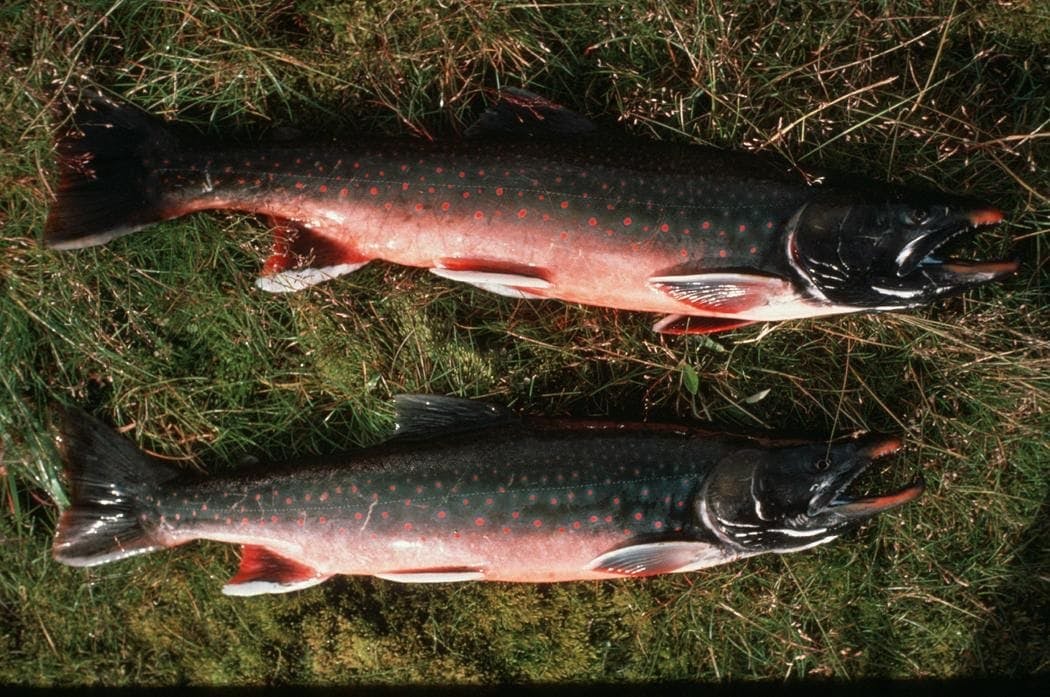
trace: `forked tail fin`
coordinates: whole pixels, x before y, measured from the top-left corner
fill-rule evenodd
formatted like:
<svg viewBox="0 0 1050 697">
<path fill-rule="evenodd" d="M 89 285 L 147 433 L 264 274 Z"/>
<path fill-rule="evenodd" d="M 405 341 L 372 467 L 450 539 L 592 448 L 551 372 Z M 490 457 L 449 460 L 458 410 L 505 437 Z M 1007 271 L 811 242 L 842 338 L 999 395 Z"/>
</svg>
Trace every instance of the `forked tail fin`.
<svg viewBox="0 0 1050 697">
<path fill-rule="evenodd" d="M 137 449 L 132 443 L 92 417 L 80 411 L 70 410 L 62 412 L 59 448 L 64 460 L 71 490 L 71 506 L 61 514 L 52 548 L 53 558 L 70 566 L 93 566 L 148 552 L 166 546 L 155 534 L 158 519 L 150 511 L 149 498 L 160 484 L 175 477 L 176 471 Z"/>
<path fill-rule="evenodd" d="M 168 218 L 161 206 L 161 193 L 155 185 L 152 170 L 156 164 L 179 150 L 179 140 L 166 124 L 129 104 L 120 103 L 95 91 L 81 93 L 70 122 L 62 125 L 56 135 L 56 149 L 61 178 L 45 226 L 44 241 L 47 246 L 60 249 L 76 249 L 100 244 Z M 66 113 L 61 110 L 58 116 L 64 118 Z"/>
</svg>

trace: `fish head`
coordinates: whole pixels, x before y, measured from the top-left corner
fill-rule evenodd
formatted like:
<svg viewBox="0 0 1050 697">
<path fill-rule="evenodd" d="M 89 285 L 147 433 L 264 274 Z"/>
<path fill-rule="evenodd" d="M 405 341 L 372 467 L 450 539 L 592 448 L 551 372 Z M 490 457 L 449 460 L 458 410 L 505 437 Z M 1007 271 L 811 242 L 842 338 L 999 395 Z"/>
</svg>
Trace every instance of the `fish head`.
<svg viewBox="0 0 1050 697">
<path fill-rule="evenodd" d="M 809 548 L 829 541 L 878 514 L 898 507 L 918 497 L 925 487 L 920 479 L 891 494 L 856 498 L 846 493 L 848 487 L 872 462 L 900 448 L 899 439 L 871 435 L 855 440 L 829 444 L 815 444 L 773 449 L 743 449 L 722 460 L 709 478 L 697 503 L 701 520 L 723 540 L 751 553 L 772 552 L 783 553 Z"/>
<path fill-rule="evenodd" d="M 789 224 L 787 253 L 790 264 L 801 275 L 805 285 L 832 304 L 852 309 L 899 309 L 926 304 L 942 296 L 956 294 L 974 286 L 1008 277 L 1019 268 L 1016 260 L 981 262 L 957 260 L 944 255 L 943 248 L 971 237 L 979 229 L 994 225 L 1004 219 L 1001 211 L 972 199 L 933 192 L 872 185 L 864 190 L 825 190 L 799 210 Z"/>
</svg>

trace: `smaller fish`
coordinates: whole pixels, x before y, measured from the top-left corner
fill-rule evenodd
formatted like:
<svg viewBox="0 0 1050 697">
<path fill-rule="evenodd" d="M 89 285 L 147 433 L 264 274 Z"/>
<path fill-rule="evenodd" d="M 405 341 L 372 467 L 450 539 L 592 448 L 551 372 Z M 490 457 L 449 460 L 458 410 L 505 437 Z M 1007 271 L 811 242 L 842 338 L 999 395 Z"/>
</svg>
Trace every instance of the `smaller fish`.
<svg viewBox="0 0 1050 697">
<path fill-rule="evenodd" d="M 921 480 L 885 496 L 854 498 L 844 491 L 871 462 L 900 448 L 898 439 L 872 435 L 837 443 L 773 443 L 676 426 L 572 420 L 520 419 L 487 404 L 441 396 L 398 395 L 396 437 L 386 443 L 300 467 L 274 466 L 217 477 L 188 476 L 137 450 L 130 442 L 83 412 L 66 413 L 59 440 L 72 488 L 72 506 L 62 513 L 53 545 L 54 559 L 75 567 L 94 566 L 204 538 L 243 545 L 241 567 L 222 592 L 240 596 L 293 591 L 315 585 L 336 574 L 362 574 L 405 583 L 469 581 L 547 582 L 648 576 L 696 570 L 760 554 L 793 552 L 824 544 L 878 514 L 914 500 L 924 491 Z"/>
</svg>

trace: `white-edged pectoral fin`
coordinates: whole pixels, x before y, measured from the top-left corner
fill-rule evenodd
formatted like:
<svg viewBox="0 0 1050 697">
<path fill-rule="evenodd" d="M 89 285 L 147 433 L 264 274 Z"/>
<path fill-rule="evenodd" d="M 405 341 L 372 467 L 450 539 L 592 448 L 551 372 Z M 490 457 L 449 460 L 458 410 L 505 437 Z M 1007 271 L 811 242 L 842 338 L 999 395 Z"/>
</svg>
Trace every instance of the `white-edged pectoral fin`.
<svg viewBox="0 0 1050 697">
<path fill-rule="evenodd" d="M 266 292 L 279 293 L 296 292 L 343 275 L 349 274 L 369 263 L 368 262 L 344 263 L 317 268 L 313 267 L 290 269 L 271 274 L 258 276 L 255 282 L 256 287 Z"/>
<path fill-rule="evenodd" d="M 695 570 L 726 562 L 731 558 L 723 549 L 716 545 L 695 541 L 666 541 L 633 545 L 612 550 L 597 557 L 586 567 L 590 570 L 626 576 L 638 577 Z"/>
</svg>

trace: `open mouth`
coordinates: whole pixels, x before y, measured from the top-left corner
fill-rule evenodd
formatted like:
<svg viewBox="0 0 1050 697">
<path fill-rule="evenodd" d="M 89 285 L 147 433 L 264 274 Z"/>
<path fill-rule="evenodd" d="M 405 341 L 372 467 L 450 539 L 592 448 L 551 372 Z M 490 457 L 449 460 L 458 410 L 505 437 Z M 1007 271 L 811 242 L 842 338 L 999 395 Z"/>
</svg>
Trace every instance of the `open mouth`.
<svg viewBox="0 0 1050 697">
<path fill-rule="evenodd" d="M 903 278 L 919 270 L 928 278 L 942 287 L 965 286 L 1001 279 L 1017 271 L 1019 264 L 1018 260 L 1006 260 L 987 262 L 964 261 L 944 257 L 937 253 L 951 243 L 973 236 L 978 230 L 995 225 L 1003 220 L 1002 212 L 994 208 L 987 207 L 974 209 L 930 231 L 906 245 L 896 257 L 898 277 Z"/>
<path fill-rule="evenodd" d="M 810 506 L 826 513 L 833 513 L 845 520 L 858 521 L 864 520 L 886 511 L 902 506 L 919 497 L 924 492 L 924 484 L 921 478 L 896 491 L 878 496 L 854 497 L 847 495 L 845 491 L 855 479 L 875 461 L 899 450 L 902 445 L 898 438 L 879 436 L 868 436 L 867 443 L 860 448 L 856 456 L 856 465 L 843 475 L 840 482 L 818 501 L 814 501 Z"/>
</svg>

